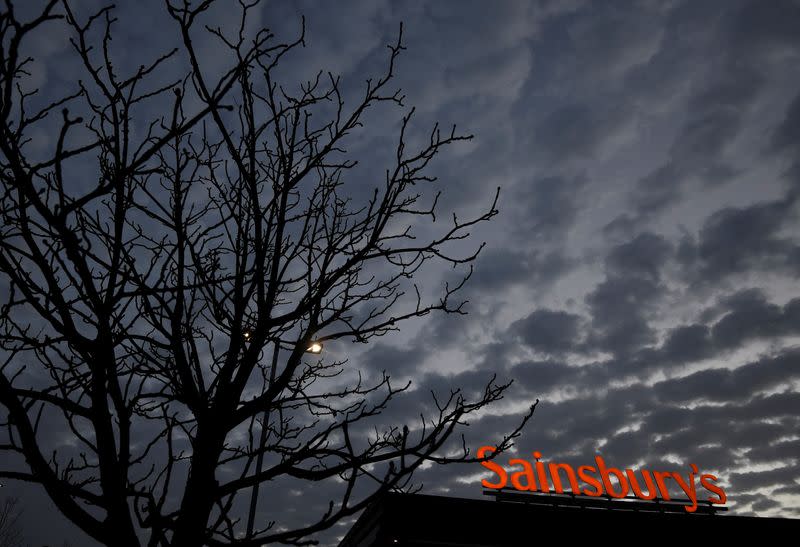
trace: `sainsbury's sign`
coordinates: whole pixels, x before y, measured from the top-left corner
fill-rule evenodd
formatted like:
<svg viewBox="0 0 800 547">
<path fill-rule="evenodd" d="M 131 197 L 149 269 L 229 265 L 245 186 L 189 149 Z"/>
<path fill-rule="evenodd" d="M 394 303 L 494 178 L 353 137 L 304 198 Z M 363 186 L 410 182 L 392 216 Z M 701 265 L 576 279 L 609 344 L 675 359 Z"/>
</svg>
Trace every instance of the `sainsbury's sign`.
<svg viewBox="0 0 800 547">
<path fill-rule="evenodd" d="M 677 472 L 639 470 L 640 481 L 636 471 L 629 469 L 622 470 L 608 466 L 600 455 L 595 456 L 595 465 L 582 465 L 575 470 L 570 464 L 551 462 L 547 464 L 541 461 L 542 454 L 536 450 L 533 454 L 534 461 L 514 457 L 508 461 L 509 470 L 493 461 L 480 461 L 481 465 L 495 474 L 494 480 L 483 479 L 481 483 L 485 488 L 500 489 L 510 486 L 519 491 L 533 491 L 550 492 L 563 493 L 565 479 L 573 494 L 594 497 L 607 495 L 613 498 L 625 498 L 630 491 L 638 498 L 652 501 L 659 493 L 662 500 L 670 500 L 667 481 L 672 480 L 684 491 L 691 503 L 685 506 L 685 510 L 691 513 L 697 509 L 699 496 L 703 493 L 698 491 L 697 482 L 710 495 L 705 499 L 712 504 L 724 505 L 727 498 L 725 492 L 716 483 L 718 478 L 711 474 L 699 474 L 696 464 L 690 464 L 691 472 L 684 476 Z M 477 452 L 478 459 L 490 457 L 497 449 L 491 446 L 481 446 Z M 587 486 L 582 489 L 579 481 Z M 611 481 L 612 476 L 616 479 L 616 484 Z"/>
</svg>

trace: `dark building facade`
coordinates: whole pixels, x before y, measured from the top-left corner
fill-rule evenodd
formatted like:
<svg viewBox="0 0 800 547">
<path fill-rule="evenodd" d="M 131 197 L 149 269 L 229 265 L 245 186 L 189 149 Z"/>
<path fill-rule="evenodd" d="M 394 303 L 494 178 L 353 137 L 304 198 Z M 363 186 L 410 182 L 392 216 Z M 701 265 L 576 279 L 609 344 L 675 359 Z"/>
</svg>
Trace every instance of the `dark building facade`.
<svg viewBox="0 0 800 547">
<path fill-rule="evenodd" d="M 765 518 L 727 515 L 723 509 L 701 505 L 695 513 L 687 513 L 680 502 L 601 499 L 560 495 L 491 492 L 495 500 L 468 499 L 414 494 L 388 494 L 366 509 L 342 541 L 339 547 L 395 547 L 404 546 L 457 547 L 530 546 L 545 541 L 565 542 L 569 545 L 588 545 L 627 544 L 640 545 L 663 544 L 684 545 L 693 544 L 700 540 L 730 541 L 737 545 L 755 535 L 769 543 L 795 544 L 800 536 L 800 519 Z"/>
</svg>

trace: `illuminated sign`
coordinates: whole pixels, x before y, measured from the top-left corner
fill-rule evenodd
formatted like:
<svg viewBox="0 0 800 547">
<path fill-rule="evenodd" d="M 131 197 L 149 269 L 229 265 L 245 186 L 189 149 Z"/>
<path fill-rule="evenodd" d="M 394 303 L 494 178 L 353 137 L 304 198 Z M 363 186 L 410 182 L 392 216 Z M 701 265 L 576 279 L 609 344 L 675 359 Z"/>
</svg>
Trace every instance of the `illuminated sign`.
<svg viewBox="0 0 800 547">
<path fill-rule="evenodd" d="M 645 500 L 652 500 L 660 493 L 662 499 L 670 501 L 666 480 L 672 480 L 685 492 L 692 504 L 685 506 L 685 510 L 691 513 L 697 509 L 698 495 L 696 482 L 699 476 L 699 485 L 712 494 L 706 498 L 711 504 L 725 505 L 727 498 L 725 492 L 715 484 L 718 480 L 716 476 L 709 474 L 699 474 L 698 468 L 695 464 L 690 464 L 691 471 L 686 478 L 679 473 L 643 470 L 637 471 L 643 480 L 641 484 L 636 472 L 631 469 L 622 470 L 607 466 L 603 458 L 599 455 L 595 457 L 595 466 L 585 465 L 578 467 L 577 473 L 570 464 L 551 462 L 547 464 L 540 461 L 541 453 L 537 451 L 532 453 L 536 462 L 518 458 L 513 458 L 508 461 L 509 466 L 519 470 L 509 471 L 493 461 L 480 461 L 481 465 L 493 472 L 496 476 L 494 482 L 483 478 L 481 482 L 484 487 L 492 489 L 502 489 L 509 485 L 518 491 L 551 492 L 551 486 L 555 493 L 564 493 L 564 479 L 569 484 L 572 494 L 594 497 L 607 495 L 613 498 L 625 498 L 630 491 L 638 498 Z M 493 446 L 481 446 L 477 452 L 477 458 L 483 459 L 497 450 Z M 579 481 L 589 487 L 580 488 Z M 610 478 L 616 478 L 616 485 Z M 647 492 L 643 492 L 643 485 Z"/>
</svg>

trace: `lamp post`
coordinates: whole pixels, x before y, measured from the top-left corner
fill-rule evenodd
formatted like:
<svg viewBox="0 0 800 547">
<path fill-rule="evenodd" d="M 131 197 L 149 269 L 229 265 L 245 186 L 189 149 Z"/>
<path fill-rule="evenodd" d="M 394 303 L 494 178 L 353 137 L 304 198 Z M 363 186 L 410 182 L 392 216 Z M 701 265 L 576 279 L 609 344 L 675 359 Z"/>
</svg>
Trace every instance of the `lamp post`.
<svg viewBox="0 0 800 547">
<path fill-rule="evenodd" d="M 309 346 L 306 351 L 306 352 L 314 354 L 318 354 L 322 352 L 323 347 L 321 342 L 315 341 L 314 340 Z"/>
<path fill-rule="evenodd" d="M 264 449 L 267 437 L 267 425 L 269 421 L 270 413 L 270 405 L 264 411 L 257 457 L 256 464 L 255 475 L 258 475 L 262 469 Z M 256 482 L 252 488 L 247 525 L 246 538 L 252 537 L 260 483 Z M 275 379 L 275 375 L 280 347 L 279 341 L 275 341 L 270 372 L 269 386 L 272 386 Z M 307 353 L 318 354 L 322 352 L 323 346 L 321 342 L 313 340 L 306 350 Z M 250 333 L 246 331 L 245 336 L 246 340 L 250 338 Z"/>
</svg>

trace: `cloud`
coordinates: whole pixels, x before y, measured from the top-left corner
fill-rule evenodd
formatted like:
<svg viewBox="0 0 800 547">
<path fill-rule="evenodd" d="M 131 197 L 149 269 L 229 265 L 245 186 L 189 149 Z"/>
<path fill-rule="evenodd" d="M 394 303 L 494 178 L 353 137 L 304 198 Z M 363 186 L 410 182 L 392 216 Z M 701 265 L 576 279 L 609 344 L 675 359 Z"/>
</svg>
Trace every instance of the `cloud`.
<svg viewBox="0 0 800 547">
<path fill-rule="evenodd" d="M 800 440 L 797 439 L 793 440 L 786 440 L 777 442 L 773 444 L 764 445 L 751 448 L 747 453 L 747 457 L 754 461 L 759 461 L 763 462 L 796 460 L 800 451 Z"/>
<path fill-rule="evenodd" d="M 661 348 L 660 355 L 669 362 L 685 363 L 698 361 L 709 357 L 714 354 L 710 336 L 710 330 L 707 325 L 694 324 L 692 325 L 682 325 L 668 331 L 666 340 Z"/>
<path fill-rule="evenodd" d="M 527 345 L 536 351 L 553 354 L 563 353 L 576 349 L 579 345 L 581 317 L 567 312 L 544 309 L 538 309 L 526 317 L 511 324 L 509 331 L 517 336 Z"/>
<path fill-rule="evenodd" d="M 588 340 L 588 345 L 617 354 L 627 354 L 643 346 L 651 344 L 656 340 L 654 329 L 648 325 L 646 314 L 653 311 L 656 304 L 664 295 L 665 287 L 657 282 L 639 276 L 610 276 L 600 283 L 585 298 L 592 316 L 592 330 Z"/>
<path fill-rule="evenodd" d="M 679 379 L 666 380 L 657 385 L 657 392 L 660 399 L 666 402 L 690 402 L 698 400 L 717 401 L 738 401 L 745 400 L 760 392 L 782 386 L 800 376 L 800 351 L 787 351 L 786 353 L 752 362 L 732 370 L 725 368 L 705 369 Z"/>
<path fill-rule="evenodd" d="M 698 284 L 717 282 L 731 276 L 752 271 L 777 270 L 794 275 L 800 267 L 800 247 L 795 240 L 782 234 L 782 228 L 796 217 L 795 200 L 790 194 L 782 199 L 757 203 L 743 207 L 728 207 L 715 212 L 705 221 L 696 239 L 689 236 L 681 241 L 679 255 L 689 275 Z"/>
<path fill-rule="evenodd" d="M 730 480 L 733 488 L 741 491 L 745 491 L 763 487 L 778 486 L 783 486 L 787 484 L 788 477 L 797 475 L 798 470 L 797 466 L 786 466 L 771 470 L 751 472 L 735 473 L 731 475 Z"/>
<path fill-rule="evenodd" d="M 513 248 L 489 248 L 482 252 L 476 262 L 474 271 L 465 288 L 466 294 L 473 294 L 479 292 L 489 295 L 496 295 L 498 291 L 508 290 L 514 286 L 522 284 L 540 287 L 546 287 L 564 275 L 576 266 L 574 259 L 568 257 L 557 251 L 544 251 L 528 248 L 517 250 Z"/>
<path fill-rule="evenodd" d="M 762 290 L 756 289 L 745 289 L 724 300 L 729 312 L 713 325 L 712 334 L 714 343 L 718 348 L 723 349 L 738 347 L 754 339 L 766 339 L 800 333 L 800 299 L 794 298 L 783 307 L 768 302 Z"/>
<path fill-rule="evenodd" d="M 792 101 L 788 108 L 782 121 L 779 126 L 775 128 L 770 141 L 771 152 L 784 152 L 788 154 L 796 154 L 797 150 L 800 145 L 800 108 L 800 93 Z"/>
<path fill-rule="evenodd" d="M 667 261 L 671 257 L 673 250 L 672 244 L 662 236 L 648 232 L 643 232 L 628 242 L 614 247 L 609 253 L 606 259 L 606 264 L 609 270 L 625 275 L 642 276 L 651 280 L 658 280 Z"/>
</svg>

